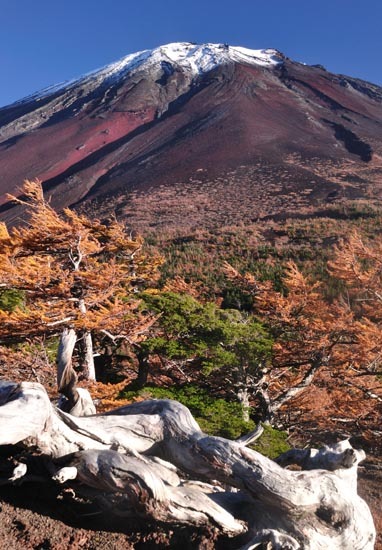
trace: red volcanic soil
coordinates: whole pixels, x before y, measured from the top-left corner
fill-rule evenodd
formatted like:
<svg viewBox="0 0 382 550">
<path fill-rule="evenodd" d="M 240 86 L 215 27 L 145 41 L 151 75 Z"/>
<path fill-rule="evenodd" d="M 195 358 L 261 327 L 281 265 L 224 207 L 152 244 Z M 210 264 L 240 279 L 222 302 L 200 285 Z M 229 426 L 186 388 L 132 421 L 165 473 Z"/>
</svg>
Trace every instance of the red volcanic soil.
<svg viewBox="0 0 382 550">
<path fill-rule="evenodd" d="M 32 177 L 45 181 L 61 174 L 93 153 L 102 148 L 128 134 L 143 124 L 152 121 L 156 111 L 152 108 L 135 113 L 123 112 L 113 112 L 106 118 L 90 118 L 85 115 L 77 118 L 70 118 L 61 122 L 58 131 L 56 126 L 47 126 L 23 136 L 18 140 L 17 145 L 6 149 L 0 149 L 0 162 L 6 172 L 12 166 L 12 177 L 7 178 L 7 185 L 16 186 L 29 176 L 25 175 L 27 166 Z M 81 193 L 78 197 L 72 196 L 71 200 L 80 199 Z M 99 166 L 97 172 L 102 172 Z M 90 186 L 89 181 L 85 187 Z M 2 203 L 6 200 L 3 196 Z"/>
<path fill-rule="evenodd" d="M 159 223 L 155 207 L 151 219 L 146 205 L 160 204 L 164 193 L 175 201 L 175 211 L 188 212 L 190 204 L 199 205 L 199 210 L 191 214 L 192 223 L 198 225 L 237 215 L 247 221 L 275 215 L 286 209 L 291 213 L 300 212 L 301 208 L 322 209 L 328 200 L 364 198 L 380 200 L 382 160 L 382 91 L 377 87 L 357 80 L 331 74 L 320 68 L 309 67 L 286 60 L 283 66 L 272 70 L 257 66 L 234 64 L 219 67 L 191 84 L 182 73 L 176 72 L 163 81 L 147 73 L 121 82 L 102 92 L 83 93 L 72 108 L 67 106 L 76 90 L 38 108 L 32 101 L 29 112 L 0 128 L 7 139 L 0 144 L 1 179 L 0 192 L 14 192 L 25 178 L 40 177 L 56 208 L 77 204 L 103 215 L 127 216 L 131 225 L 143 228 Z M 162 214 L 172 225 L 180 223 L 171 219 L 174 204 L 165 200 L 160 209 Z M 10 220 L 18 214 L 3 207 L 3 218 Z M 9 107 L 2 119 L 10 120 Z M 42 125 L 38 116 L 45 117 Z"/>
<path fill-rule="evenodd" d="M 155 113 L 154 109 L 150 109 L 137 113 L 111 113 L 107 120 L 100 120 L 92 121 L 93 124 L 74 124 L 74 119 L 70 119 L 63 124 L 62 131 L 59 135 L 60 139 L 59 143 L 51 143 L 50 149 L 63 152 L 70 142 L 71 143 L 76 139 L 80 144 L 73 150 L 69 150 L 65 156 L 59 160 L 57 164 L 46 172 L 38 174 L 37 177 L 43 181 L 47 180 L 56 176 L 65 171 L 71 166 L 79 162 L 92 153 L 128 134 L 143 124 L 150 122 L 154 119 Z M 50 133 L 53 138 L 58 134 L 48 127 L 44 135 L 39 136 L 48 143 L 50 142 Z M 29 144 L 32 150 L 34 144 Z"/>
</svg>

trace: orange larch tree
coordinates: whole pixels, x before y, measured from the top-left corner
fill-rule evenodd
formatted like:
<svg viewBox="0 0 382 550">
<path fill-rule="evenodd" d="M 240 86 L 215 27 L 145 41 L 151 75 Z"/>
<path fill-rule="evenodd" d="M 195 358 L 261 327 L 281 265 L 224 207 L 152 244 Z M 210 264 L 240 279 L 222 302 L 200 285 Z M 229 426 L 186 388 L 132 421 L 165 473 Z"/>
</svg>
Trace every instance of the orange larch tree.
<svg viewBox="0 0 382 550">
<path fill-rule="evenodd" d="M 258 281 L 250 274 L 242 275 L 227 264 L 225 268 L 227 276 L 253 295 L 254 303 L 254 312 L 267 326 L 274 339 L 272 366 L 264 370 L 263 380 L 257 389 L 257 396 L 265 410 L 264 415 L 271 418 L 277 410 L 311 384 L 319 371 L 326 366 L 333 372 L 337 368 L 342 367 L 347 363 L 350 346 L 355 340 L 354 313 L 343 300 L 329 303 L 325 300 L 320 282 L 313 282 L 299 270 L 295 263 L 288 262 L 283 280 L 284 292 L 275 291 L 271 281 Z"/>
<path fill-rule="evenodd" d="M 37 337 L 54 335 L 70 330 L 76 333 L 75 346 L 78 352 L 79 364 L 86 378 L 95 379 L 95 373 L 93 356 L 94 334 L 99 333 L 113 338 L 126 338 L 134 342 L 152 321 L 138 310 L 138 302 L 135 298 L 136 290 L 145 283 L 156 278 L 160 258 L 147 257 L 142 249 L 143 241 L 138 237 L 132 237 L 123 224 L 114 219 L 105 224 L 66 209 L 61 213 L 56 212 L 44 197 L 41 183 L 37 181 L 25 181 L 22 198 L 9 197 L 23 204 L 26 213 L 27 223 L 9 230 L 5 224 L 0 224 L 0 294 L 18 293 L 19 302 L 15 307 L 0 310 L 0 344 L 7 344 Z"/>
<path fill-rule="evenodd" d="M 343 287 L 343 299 L 354 314 L 357 337 L 353 352 L 353 366 L 361 375 L 382 375 L 382 237 L 377 235 L 372 240 L 364 238 L 355 230 L 346 240 L 342 240 L 336 248 L 334 259 L 328 263 L 329 271 L 333 276 L 342 281 Z"/>
</svg>

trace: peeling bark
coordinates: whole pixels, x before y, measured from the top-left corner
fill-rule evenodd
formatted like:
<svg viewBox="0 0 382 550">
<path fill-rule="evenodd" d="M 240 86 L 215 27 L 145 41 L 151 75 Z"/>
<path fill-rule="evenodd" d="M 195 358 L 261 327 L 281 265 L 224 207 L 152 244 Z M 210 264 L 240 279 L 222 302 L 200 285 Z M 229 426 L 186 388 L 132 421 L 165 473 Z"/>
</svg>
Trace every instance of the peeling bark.
<svg viewBox="0 0 382 550">
<path fill-rule="evenodd" d="M 252 437 L 235 442 L 203 433 L 187 408 L 176 402 L 168 400 L 155 400 L 136 403 L 102 415 L 75 417 L 57 409 L 51 404 L 43 387 L 35 383 L 17 384 L 2 382 L 0 386 L 0 445 L 19 444 L 50 456 L 56 482 L 68 484 L 78 493 L 88 488 L 116 513 L 166 522 L 173 525 L 210 526 L 233 538 L 229 547 L 248 549 L 270 543 L 272 548 L 318 550 L 332 548 L 338 550 L 368 550 L 374 548 L 375 530 L 367 504 L 357 495 L 357 466 L 365 455 L 351 447 L 348 440 L 319 450 L 290 451 L 279 458 L 277 463 L 244 446 Z M 23 467 L 16 471 L 18 482 L 28 475 Z M 297 464 L 302 470 L 294 471 L 282 467 L 291 463 Z"/>
</svg>

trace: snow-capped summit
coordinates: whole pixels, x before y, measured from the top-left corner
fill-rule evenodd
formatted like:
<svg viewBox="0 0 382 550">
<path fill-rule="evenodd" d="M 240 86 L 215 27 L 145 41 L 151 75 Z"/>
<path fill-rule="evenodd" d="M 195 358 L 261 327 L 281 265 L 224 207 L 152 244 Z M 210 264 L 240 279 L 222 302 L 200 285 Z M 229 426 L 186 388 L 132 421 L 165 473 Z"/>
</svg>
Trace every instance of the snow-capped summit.
<svg viewBox="0 0 382 550">
<path fill-rule="evenodd" d="M 166 60 L 174 64 L 191 71 L 195 74 L 202 74 L 209 71 L 218 66 L 232 61 L 271 67 L 279 64 L 283 61 L 280 53 L 272 49 L 264 50 L 253 50 L 241 47 L 235 47 L 224 44 L 207 44 L 199 45 L 191 43 L 171 43 L 149 51 L 148 61 L 154 63 Z"/>
<path fill-rule="evenodd" d="M 118 61 L 86 75 L 89 77 L 107 78 L 114 76 L 124 76 L 149 67 L 156 66 L 160 67 L 162 63 L 167 63 L 173 67 L 187 71 L 195 76 L 204 74 L 219 66 L 232 62 L 236 62 L 257 65 L 265 67 L 273 67 L 282 63 L 283 56 L 277 50 L 271 49 L 252 50 L 247 48 L 230 46 L 226 44 L 214 44 L 210 43 L 201 45 L 185 42 L 179 42 L 164 45 L 154 49 L 142 51 L 128 55 Z"/>
<path fill-rule="evenodd" d="M 380 181 L 381 171 L 364 170 L 382 155 L 382 88 L 356 79 L 331 73 L 320 66 L 309 66 L 294 61 L 272 49 L 257 50 L 221 44 L 178 42 L 134 53 L 70 82 L 51 87 L 0 110 L 0 215 L 9 219 L 19 214 L 6 203 L 8 193 L 16 194 L 23 179 L 37 177 L 43 181 L 52 205 L 59 208 L 80 203 L 103 215 L 115 212 L 139 227 L 155 224 L 202 224 L 207 217 L 212 224 L 250 221 L 264 215 L 274 216 L 285 203 L 290 210 L 313 207 L 345 197 L 361 197 Z M 152 222 L 153 211 L 147 208 L 146 200 L 154 205 L 159 219 Z M 351 166 L 348 181 L 343 174 L 346 165 Z"/>
<path fill-rule="evenodd" d="M 242 47 L 230 46 L 226 44 L 215 44 L 209 43 L 200 45 L 186 42 L 179 42 L 165 45 L 152 49 L 145 50 L 130 54 L 117 61 L 72 80 L 48 87 L 23 99 L 18 102 L 24 102 L 33 99 L 38 100 L 44 97 L 55 94 L 63 89 L 75 87 L 80 83 L 97 85 L 106 80 L 121 78 L 132 75 L 139 70 L 143 70 L 147 68 L 160 67 L 167 63 L 168 68 L 186 71 L 191 76 L 195 77 L 206 73 L 217 67 L 231 62 L 235 62 L 256 65 L 270 68 L 280 65 L 283 61 L 284 56 L 275 49 L 266 49 L 254 50 Z"/>
</svg>

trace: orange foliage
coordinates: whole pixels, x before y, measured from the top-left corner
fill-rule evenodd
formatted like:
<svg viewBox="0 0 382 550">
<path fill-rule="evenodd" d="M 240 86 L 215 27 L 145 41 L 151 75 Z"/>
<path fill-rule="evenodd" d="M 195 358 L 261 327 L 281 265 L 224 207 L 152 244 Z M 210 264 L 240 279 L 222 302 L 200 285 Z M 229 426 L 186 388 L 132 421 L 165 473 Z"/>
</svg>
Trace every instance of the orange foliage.
<svg viewBox="0 0 382 550">
<path fill-rule="evenodd" d="M 124 399 L 119 398 L 120 392 L 124 390 L 126 386 L 126 380 L 123 381 L 115 384 L 106 384 L 99 382 L 85 384 L 91 393 L 93 399 L 97 404 L 97 412 L 105 412 L 135 402 L 143 400 L 144 399 L 138 396 L 132 400 Z"/>
<path fill-rule="evenodd" d="M 329 263 L 329 269 L 332 274 L 343 282 L 345 288 L 343 301 L 347 303 L 354 315 L 356 331 L 356 344 L 353 348 L 353 355 L 352 366 L 366 373 L 381 373 L 382 359 L 382 240 L 380 236 L 376 236 L 373 240 L 363 240 L 358 232 L 353 232 L 346 241 L 342 240 L 337 248 L 334 260 Z"/>
<path fill-rule="evenodd" d="M 332 415 L 334 423 L 337 419 L 358 417 L 364 409 L 369 416 L 378 402 L 382 402 L 382 386 L 376 377 L 365 375 L 375 373 L 381 361 L 382 327 L 382 300 L 372 309 L 369 301 L 359 303 L 355 300 L 362 290 L 370 297 L 376 290 L 374 283 L 381 275 L 373 262 L 367 269 L 362 263 L 365 259 L 365 245 L 357 239 L 351 239 L 348 250 L 344 244 L 337 252 L 337 260 L 330 265 L 333 274 L 343 277 L 348 286 L 348 299 L 341 298 L 330 303 L 325 299 L 320 283 L 313 282 L 301 272 L 293 262 L 287 264 L 283 282 L 285 290 L 281 292 L 275 291 L 271 282 L 256 281 L 251 275 L 242 275 L 229 266 L 226 270 L 228 277 L 254 296 L 254 311 L 268 327 L 274 338 L 272 367 L 264 377 L 272 400 L 277 401 L 289 396 L 288 407 L 307 412 L 305 420 L 309 418 L 308 410 L 313 407 L 317 416 L 317 406 L 327 407 L 327 411 L 323 413 L 323 420 L 328 426 Z M 314 383 L 323 390 L 316 389 L 314 394 L 307 392 L 305 402 L 303 392 L 291 393 L 292 388 L 304 389 Z M 355 264 L 356 250 L 359 254 L 359 263 Z M 378 249 L 378 255 L 382 250 L 382 243 Z"/>
<path fill-rule="evenodd" d="M 56 213 L 44 197 L 40 181 L 24 183 L 22 199 L 10 197 L 25 206 L 29 217 L 27 225 L 9 230 L 3 223 L 0 227 L 0 276 L 2 290 L 20 291 L 25 297 L 25 304 L 11 311 L 0 311 L 0 341 L 4 342 L 17 340 L 30 336 L 53 334 L 65 327 L 88 331 L 103 330 L 136 339 L 142 328 L 148 321 L 143 315 L 138 313 L 138 302 L 134 297 L 136 285 L 155 279 L 161 258 L 147 258 L 142 250 L 142 238 L 132 238 L 123 224 L 113 220 L 106 226 L 97 220 L 91 220 L 68 209 L 61 213 Z"/>
<path fill-rule="evenodd" d="M 172 280 L 167 281 L 163 288 L 163 292 L 172 292 L 180 294 L 187 294 L 197 299 L 200 299 L 201 291 L 202 291 L 201 287 L 201 283 L 192 283 L 186 282 L 183 278 L 179 276 L 175 276 Z"/>
<path fill-rule="evenodd" d="M 232 268 L 226 271 L 229 276 L 254 295 L 254 306 L 255 312 L 269 327 L 275 339 L 274 352 L 274 363 L 278 366 L 298 366 L 309 365 L 313 362 L 319 360 L 323 362 L 333 361 L 334 348 L 342 344 L 351 342 L 353 337 L 353 313 L 343 302 L 327 303 L 323 296 L 320 283 L 309 280 L 299 269 L 294 262 L 289 262 L 286 267 L 283 283 L 285 288 L 284 292 L 275 291 L 270 281 L 256 281 L 251 274 L 241 275 Z"/>
</svg>

